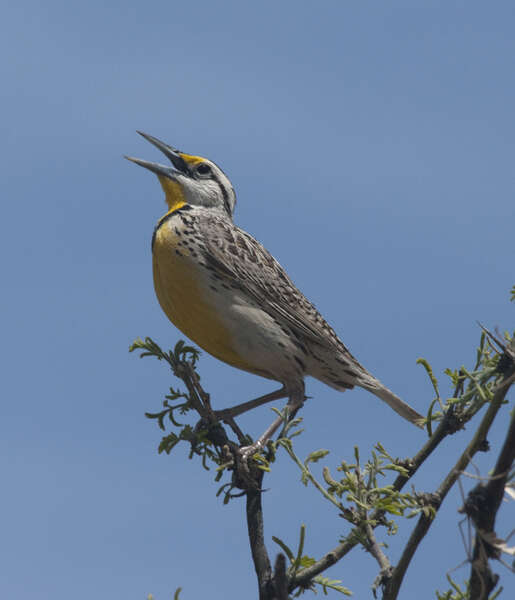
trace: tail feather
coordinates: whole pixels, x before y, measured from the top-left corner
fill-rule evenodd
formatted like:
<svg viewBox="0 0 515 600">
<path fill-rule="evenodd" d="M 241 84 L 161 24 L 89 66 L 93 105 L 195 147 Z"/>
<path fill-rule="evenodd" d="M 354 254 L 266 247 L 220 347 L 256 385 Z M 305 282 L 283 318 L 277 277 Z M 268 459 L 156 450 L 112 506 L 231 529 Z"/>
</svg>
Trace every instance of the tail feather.
<svg viewBox="0 0 515 600">
<path fill-rule="evenodd" d="M 358 385 L 371 392 L 385 402 L 396 412 L 401 416 L 418 427 L 424 428 L 424 424 L 425 418 L 381 383 L 373 377 L 368 381 L 360 381 Z"/>
<path fill-rule="evenodd" d="M 342 344 L 343 351 L 335 357 L 334 354 L 318 352 L 308 366 L 307 373 L 335 389 L 342 391 L 358 386 L 363 388 L 372 393 L 388 404 L 391 408 L 401 416 L 418 427 L 424 428 L 425 418 L 386 387 L 360 364 L 348 351 Z"/>
</svg>

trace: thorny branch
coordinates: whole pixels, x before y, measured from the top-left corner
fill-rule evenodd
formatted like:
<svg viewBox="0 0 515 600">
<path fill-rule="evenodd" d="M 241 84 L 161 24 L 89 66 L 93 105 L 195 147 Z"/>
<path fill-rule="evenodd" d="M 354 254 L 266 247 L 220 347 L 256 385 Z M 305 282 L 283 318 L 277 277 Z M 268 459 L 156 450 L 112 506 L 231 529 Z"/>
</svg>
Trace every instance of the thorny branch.
<svg viewBox="0 0 515 600">
<path fill-rule="evenodd" d="M 510 426 L 494 469 L 486 484 L 479 484 L 469 492 L 463 511 L 472 519 L 477 532 L 475 538 L 474 552 L 472 559 L 470 581 L 470 596 L 479 600 L 486 600 L 497 583 L 499 577 L 490 570 L 489 558 L 499 558 L 501 553 L 500 549 L 493 541 L 498 541 L 495 532 L 495 521 L 503 498 L 506 482 L 515 459 L 515 413 L 511 419 Z"/>
<path fill-rule="evenodd" d="M 261 486 L 264 472 L 260 471 L 256 476 L 256 489 L 247 491 L 246 504 L 246 509 L 248 532 L 252 556 L 258 581 L 259 595 L 259 600 L 266 600 L 269 598 L 268 589 L 272 574 L 270 561 L 264 540 L 264 531 Z"/>
<path fill-rule="evenodd" d="M 288 593 L 311 588 L 316 577 L 340 560 L 361 542 L 374 557 L 380 566 L 380 572 L 374 583 L 374 595 L 378 586 L 383 587 L 383 600 L 392 600 L 396 598 L 405 573 L 416 549 L 432 524 L 432 517 L 424 511 L 410 537 L 398 564 L 393 568 L 374 535 L 374 528 L 385 522 L 385 511 L 377 509 L 365 515 L 344 540 L 320 559 L 303 568 L 287 569 L 284 554 L 277 555 L 273 571 L 264 541 L 263 514 L 261 498 L 262 492 L 261 485 L 264 473 L 252 460 L 250 468 L 238 464 L 237 444 L 229 440 L 220 419 L 228 425 L 236 436 L 240 446 L 249 443 L 233 419 L 236 414 L 230 410 L 214 412 L 211 407 L 209 395 L 201 387 L 193 362 L 172 359 L 172 353 L 165 355 L 152 341 L 147 340 L 159 350 L 160 354 L 153 347 L 149 353 L 167 359 L 175 373 L 187 386 L 189 407 L 193 409 L 202 417 L 195 429 L 207 427 L 207 437 L 218 452 L 220 468 L 233 468 L 233 487 L 240 487 L 246 496 L 249 539 L 258 582 L 260 600 L 288 600 Z M 508 364 L 503 381 L 497 385 L 478 429 L 464 452 L 435 493 L 426 495 L 427 502 L 437 511 L 445 497 L 476 452 L 481 448 L 494 418 L 510 386 L 515 381 L 513 359 Z M 463 428 L 464 424 L 472 418 L 479 408 L 478 404 L 467 410 L 455 411 L 452 403 L 444 413 L 436 429 L 414 457 L 401 463 L 407 472 L 398 475 L 391 486 L 399 492 L 446 437 Z M 513 421 L 494 473 L 503 476 L 493 478 L 486 487 L 486 493 L 495 510 L 490 508 L 491 520 L 476 524 L 478 532 L 475 552 L 490 548 L 483 538 L 483 533 L 493 532 L 496 515 L 509 469 L 506 465 L 513 461 L 515 426 Z M 454 398 L 462 396 L 464 375 L 470 376 L 469 372 L 460 372 Z M 472 577 L 477 579 L 483 591 L 485 578 L 474 565 Z M 491 550 L 481 565 L 488 570 L 488 557 L 493 555 Z M 138 342 L 133 348 L 149 348 L 142 342 Z M 482 387 L 471 377 L 479 392 Z M 280 397 L 280 390 L 274 394 Z M 482 558 L 478 553 L 477 561 Z M 171 413 L 170 418 L 176 424 Z"/>
<path fill-rule="evenodd" d="M 410 472 L 406 475 L 399 474 L 394 481 L 393 486 L 394 490 L 401 491 L 405 485 L 412 477 L 438 446 L 447 436 L 455 432 L 462 427 L 463 423 L 457 420 L 452 411 L 448 411 L 432 435 L 414 457 L 404 465 Z M 306 586 L 309 581 L 339 561 L 359 544 L 359 539 L 356 534 L 358 529 L 354 529 L 347 538 L 326 554 L 317 562 L 298 573 L 290 583 L 290 592 L 298 586 Z M 368 519 L 379 524 L 384 516 L 384 510 L 375 510 Z"/>
<path fill-rule="evenodd" d="M 280 552 L 277 556 L 274 567 L 274 572 L 272 573 L 271 564 L 264 540 L 264 530 L 261 487 L 264 471 L 256 471 L 255 476 L 255 484 L 254 489 L 247 490 L 246 509 L 248 532 L 252 556 L 258 581 L 259 595 L 259 600 L 288 600 L 288 581 L 285 556 Z"/>
<path fill-rule="evenodd" d="M 413 458 L 403 464 L 408 470 L 408 474 L 399 474 L 392 485 L 396 491 L 401 491 L 406 484 L 445 438 L 459 430 L 474 416 L 475 411 L 468 411 L 464 413 L 456 414 L 452 406 L 444 414 L 438 426 L 424 445 Z M 290 583 L 290 592 L 298 586 L 305 586 L 316 576 L 340 560 L 359 544 L 358 526 L 344 540 L 315 563 L 298 573 Z M 376 523 L 370 527 L 375 528 L 384 519 L 384 511 L 376 510 L 370 515 L 369 521 Z M 511 383 L 506 384 L 507 372 L 504 379 L 505 388 L 502 382 L 497 388 L 503 399 L 506 394 Z M 459 379 L 453 396 L 457 397 L 463 393 L 463 379 Z M 505 353 L 500 358 L 500 362 L 504 360 L 507 351 L 509 363 L 514 364 L 510 353 L 512 349 L 503 347 Z M 428 503 L 435 505 L 434 501 L 438 496 L 427 494 Z M 420 521 L 427 519 L 429 528 L 431 521 L 431 517 L 422 515 Z M 395 573 L 398 578 L 401 571 L 397 565 Z M 454 478 L 447 482 L 452 487 L 456 479 Z M 500 399 L 498 409 L 502 401 Z"/>
<path fill-rule="evenodd" d="M 495 417 L 510 387 L 515 382 L 515 375 L 511 374 L 508 378 L 500 382 L 495 391 L 494 396 L 482 420 L 471 441 L 454 466 L 449 472 L 435 494 L 434 510 L 438 511 L 444 499 L 458 478 L 481 447 L 484 442 Z M 407 569 L 416 550 L 432 524 L 433 518 L 422 514 L 409 539 L 398 563 L 394 569 L 382 600 L 395 600 L 398 595 L 399 589 Z"/>
</svg>

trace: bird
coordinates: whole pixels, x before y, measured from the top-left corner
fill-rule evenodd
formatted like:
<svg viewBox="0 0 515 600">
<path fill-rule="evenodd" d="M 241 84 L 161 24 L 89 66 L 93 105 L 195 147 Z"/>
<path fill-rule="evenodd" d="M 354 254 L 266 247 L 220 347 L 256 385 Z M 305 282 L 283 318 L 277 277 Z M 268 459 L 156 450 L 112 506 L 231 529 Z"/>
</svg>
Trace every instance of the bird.
<svg viewBox="0 0 515 600">
<path fill-rule="evenodd" d="M 342 392 L 358 386 L 371 392 L 389 405 L 400 416 L 419 427 L 423 426 L 424 418 L 377 379 L 354 357 L 316 308 L 295 285 L 279 262 L 251 235 L 234 224 L 233 217 L 237 195 L 225 172 L 212 160 L 183 152 L 148 134 L 138 131 L 141 136 L 160 150 L 170 162 L 171 166 L 127 156 L 124 157 L 156 174 L 164 192 L 167 211 L 158 221 L 152 236 L 153 281 L 158 301 L 169 320 L 190 339 L 214 357 L 237 368 L 280 383 L 281 389 L 236 407 L 232 416 L 274 399 L 287 397 L 288 414 L 293 415 L 303 405 L 305 398 L 305 376 L 311 376 Z M 281 417 L 261 436 L 253 449 L 264 446 L 281 425 Z"/>
</svg>

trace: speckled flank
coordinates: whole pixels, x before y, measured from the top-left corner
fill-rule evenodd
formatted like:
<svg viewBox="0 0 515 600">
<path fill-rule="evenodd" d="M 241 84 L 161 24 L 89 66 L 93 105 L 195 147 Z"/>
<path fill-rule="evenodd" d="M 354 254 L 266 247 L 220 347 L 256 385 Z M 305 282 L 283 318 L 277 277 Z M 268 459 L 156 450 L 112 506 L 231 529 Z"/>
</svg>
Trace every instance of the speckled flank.
<svg viewBox="0 0 515 600">
<path fill-rule="evenodd" d="M 185 218 L 183 211 L 178 211 L 174 214 L 171 213 L 161 220 L 154 234 L 153 255 L 153 270 L 155 290 L 162 309 L 168 317 L 182 332 L 208 352 L 221 360 L 241 369 L 256 372 L 236 351 L 227 329 L 210 304 L 209 298 L 215 291 L 211 285 L 211 295 L 206 289 L 206 274 L 202 274 L 203 266 L 199 260 L 198 243 L 194 236 L 193 219 Z"/>
</svg>

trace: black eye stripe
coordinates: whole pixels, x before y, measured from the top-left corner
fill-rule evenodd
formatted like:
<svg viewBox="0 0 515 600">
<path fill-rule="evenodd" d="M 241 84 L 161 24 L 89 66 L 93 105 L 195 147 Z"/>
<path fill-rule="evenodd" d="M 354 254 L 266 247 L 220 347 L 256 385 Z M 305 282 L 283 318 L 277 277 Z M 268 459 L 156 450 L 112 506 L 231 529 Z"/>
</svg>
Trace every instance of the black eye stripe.
<svg viewBox="0 0 515 600">
<path fill-rule="evenodd" d="M 213 179 L 218 185 L 221 191 L 223 198 L 224 206 L 229 216 L 231 216 L 231 211 L 229 201 L 229 195 L 225 187 L 222 183 L 216 176 L 217 175 L 213 175 Z"/>
</svg>

